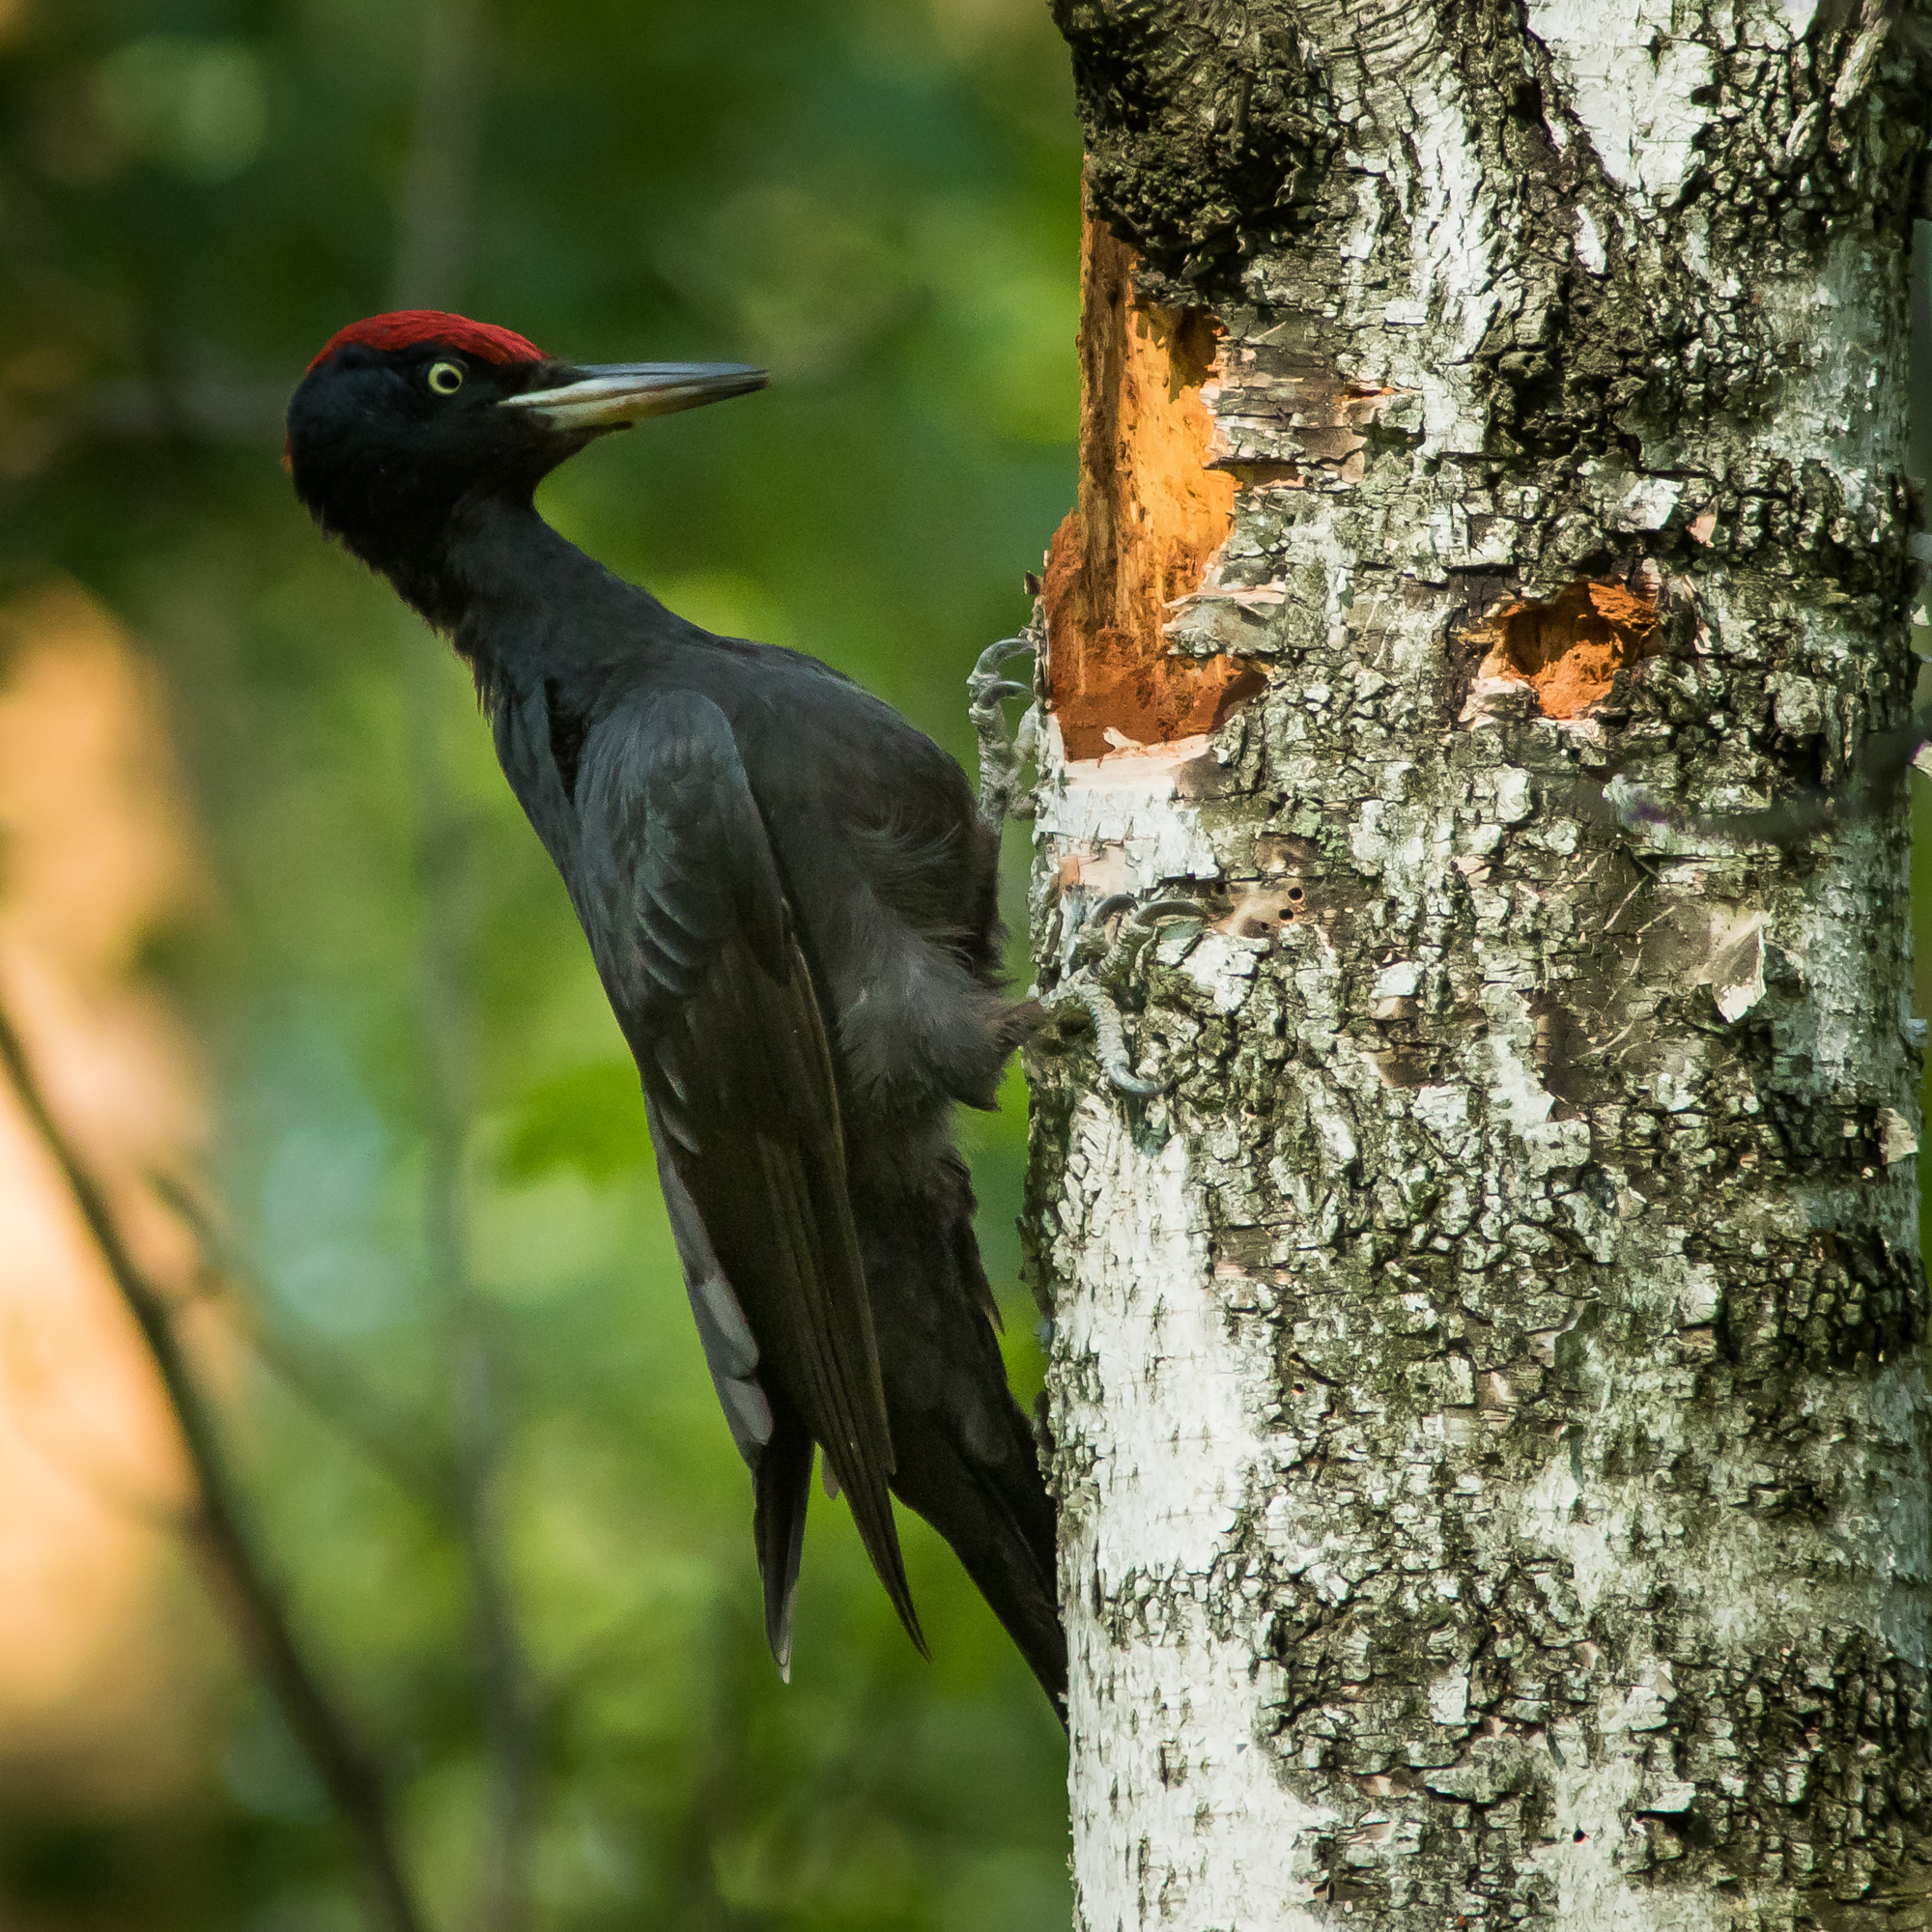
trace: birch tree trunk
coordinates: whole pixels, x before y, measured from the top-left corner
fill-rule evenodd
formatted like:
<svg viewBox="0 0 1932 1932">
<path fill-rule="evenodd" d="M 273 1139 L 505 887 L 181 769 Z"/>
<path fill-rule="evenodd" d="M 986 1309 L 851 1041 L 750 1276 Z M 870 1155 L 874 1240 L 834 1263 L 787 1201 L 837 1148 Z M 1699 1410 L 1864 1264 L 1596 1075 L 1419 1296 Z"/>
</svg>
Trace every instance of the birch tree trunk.
<svg viewBox="0 0 1932 1932">
<path fill-rule="evenodd" d="M 1048 559 L 1045 739 L 1033 924 L 1041 987 L 1106 989 L 1152 1097 L 1108 1080 L 1095 1033 L 1066 1023 L 1036 1050 L 1029 1255 L 1056 1325 L 1051 1402 L 1072 1660 L 1072 1804 L 1080 1927 L 1267 1927 L 1914 1928 L 1932 1924 L 1924 1308 L 1915 1168 L 1921 1027 L 1910 1017 L 1902 802 L 1781 847 L 1740 832 L 1735 815 L 1843 779 L 1863 741 L 1909 706 L 1905 328 L 1909 226 L 1926 128 L 1914 44 L 1883 0 L 1564 0 L 1366 7 L 1330 0 L 1053 0 L 1072 51 L 1089 145 L 1081 495 Z"/>
</svg>

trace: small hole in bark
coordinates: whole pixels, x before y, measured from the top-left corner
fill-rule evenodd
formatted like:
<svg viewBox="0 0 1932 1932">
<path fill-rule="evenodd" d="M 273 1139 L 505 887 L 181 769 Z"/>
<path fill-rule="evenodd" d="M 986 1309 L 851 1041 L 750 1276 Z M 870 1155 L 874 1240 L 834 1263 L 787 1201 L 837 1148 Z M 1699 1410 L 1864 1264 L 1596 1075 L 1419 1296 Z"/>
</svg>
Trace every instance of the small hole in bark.
<svg viewBox="0 0 1932 1932">
<path fill-rule="evenodd" d="M 1304 1384 L 1296 1383 L 1292 1385 L 1292 1392 L 1298 1395 L 1305 1392 Z"/>
<path fill-rule="evenodd" d="M 1304 889 L 1297 884 L 1287 888 L 1286 896 L 1291 904 L 1298 904 L 1302 902 L 1305 896 Z"/>
<path fill-rule="evenodd" d="M 1586 1834 L 1580 1828 L 1574 1832 L 1573 1838 L 1573 1842 L 1580 1843 L 1586 1841 Z"/>
</svg>

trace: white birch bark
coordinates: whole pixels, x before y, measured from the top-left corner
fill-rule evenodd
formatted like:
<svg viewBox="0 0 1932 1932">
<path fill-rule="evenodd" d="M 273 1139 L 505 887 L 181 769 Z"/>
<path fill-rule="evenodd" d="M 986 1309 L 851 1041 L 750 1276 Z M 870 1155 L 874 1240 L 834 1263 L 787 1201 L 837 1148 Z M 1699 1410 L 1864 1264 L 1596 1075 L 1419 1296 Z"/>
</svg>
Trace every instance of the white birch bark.
<svg viewBox="0 0 1932 1932">
<path fill-rule="evenodd" d="M 1926 133 L 1913 51 L 1883 6 L 1814 11 L 1807 0 L 1526 0 L 1525 7 L 1055 0 L 1076 61 L 1095 213 L 1137 248 L 1140 314 L 1109 322 L 1090 273 L 1084 524 L 1056 550 L 1033 922 L 1043 992 L 1082 975 L 1111 989 L 1152 1098 L 1118 1092 L 1070 1023 L 1035 1052 L 1031 1263 L 1056 1325 L 1051 1391 L 1072 1669 L 1072 1807 L 1079 1927 L 1416 1929 L 1522 1921 L 1616 1932 L 1932 1925 L 1924 1312 L 1915 1165 L 1920 1032 L 1910 1013 L 1902 806 L 1780 848 L 1737 833 L 1628 830 L 1612 808 L 1642 791 L 1688 824 L 1830 783 L 1908 704 L 1904 317 L 1912 178 Z M 1120 725 L 1081 683 L 1104 627 L 1068 560 L 1083 540 L 1094 581 L 1145 568 L 1172 506 L 1131 468 L 1150 420 L 1098 392 L 1196 307 L 1220 330 L 1205 461 L 1236 483 L 1221 545 L 1185 584 L 1161 574 L 1165 650 L 1260 665 L 1266 688 L 1181 743 Z"/>
</svg>

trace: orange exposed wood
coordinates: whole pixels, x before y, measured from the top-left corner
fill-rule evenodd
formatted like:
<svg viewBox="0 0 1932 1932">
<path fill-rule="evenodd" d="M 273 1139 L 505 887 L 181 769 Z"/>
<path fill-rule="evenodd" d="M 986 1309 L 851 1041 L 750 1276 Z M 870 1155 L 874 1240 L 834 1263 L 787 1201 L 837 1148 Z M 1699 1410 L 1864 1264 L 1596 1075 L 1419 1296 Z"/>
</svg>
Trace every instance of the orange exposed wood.
<svg viewBox="0 0 1932 1932">
<path fill-rule="evenodd" d="M 1545 716 L 1577 719 L 1607 696 L 1616 672 L 1653 653 L 1660 625 L 1656 603 L 1620 584 L 1577 580 L 1548 600 L 1520 602 L 1492 613 L 1472 640 L 1489 648 L 1478 676 L 1520 679 L 1532 685 Z"/>
<path fill-rule="evenodd" d="M 1048 693 L 1068 758 L 1093 758 L 1124 747 L 1167 742 L 1211 728 L 1235 702 L 1260 689 L 1263 677 L 1251 664 L 1231 657 L 1197 659 L 1174 655 L 1160 632 L 1173 601 L 1201 588 L 1210 559 L 1230 529 L 1236 484 L 1229 474 L 1206 469 L 1215 424 L 1201 393 L 1218 352 L 1214 325 L 1204 310 L 1166 310 L 1136 300 L 1132 286 L 1133 251 L 1089 215 L 1083 243 L 1082 422 L 1077 505 L 1056 531 L 1043 583 L 1049 638 Z"/>
</svg>

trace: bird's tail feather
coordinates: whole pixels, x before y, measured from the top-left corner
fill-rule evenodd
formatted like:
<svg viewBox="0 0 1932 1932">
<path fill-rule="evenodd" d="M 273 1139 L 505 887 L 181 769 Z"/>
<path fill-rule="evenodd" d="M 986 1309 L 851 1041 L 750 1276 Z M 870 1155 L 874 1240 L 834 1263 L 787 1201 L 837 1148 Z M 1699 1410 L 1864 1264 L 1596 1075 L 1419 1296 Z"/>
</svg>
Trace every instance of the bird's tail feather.
<svg viewBox="0 0 1932 1932">
<path fill-rule="evenodd" d="M 894 1492 L 949 1542 L 1065 1720 L 1068 1660 L 1057 1599 L 1057 1510 L 1042 1479 L 1031 1426 L 1010 1394 L 994 1331 L 993 1302 L 973 1232 L 974 1200 L 964 1167 L 949 1150 L 916 1196 L 871 1202 L 860 1220 L 895 1444 Z"/>
<path fill-rule="evenodd" d="M 780 1419 L 770 1439 L 760 1449 L 754 1472 L 754 1538 L 763 1590 L 766 1635 L 782 1680 L 789 1682 L 792 1624 L 809 1501 L 813 1447 L 810 1437 L 792 1417 Z"/>
<path fill-rule="evenodd" d="M 838 1461 L 822 1450 L 834 1477 L 846 1499 L 867 1556 L 913 1644 L 928 1660 L 931 1655 L 910 1595 L 889 1490 L 883 1480 L 858 1487 L 849 1484 Z"/>
<path fill-rule="evenodd" d="M 1057 1602 L 1057 1528 L 1054 1508 L 1037 1475 L 1029 1441 L 1026 1462 L 979 1463 L 959 1454 L 943 1489 L 948 1505 L 928 1518 L 952 1547 L 1065 1721 L 1068 1673 L 1066 1642 Z M 919 1510 L 921 1504 L 908 1494 L 906 1500 Z M 1014 1420 L 1026 1427 L 1015 1407 Z"/>
</svg>

